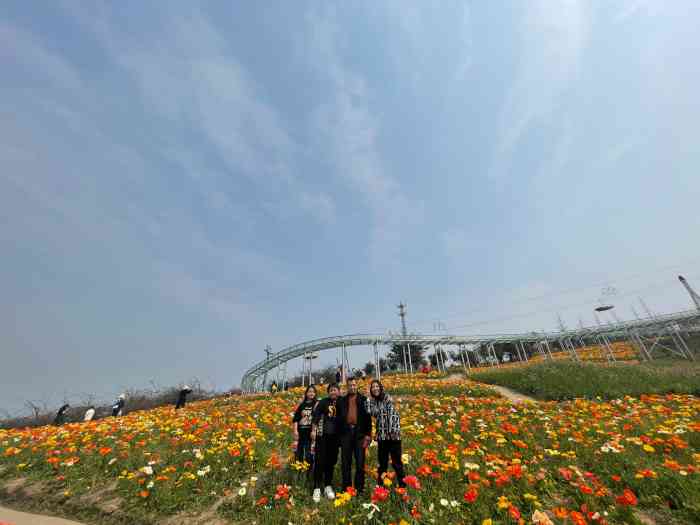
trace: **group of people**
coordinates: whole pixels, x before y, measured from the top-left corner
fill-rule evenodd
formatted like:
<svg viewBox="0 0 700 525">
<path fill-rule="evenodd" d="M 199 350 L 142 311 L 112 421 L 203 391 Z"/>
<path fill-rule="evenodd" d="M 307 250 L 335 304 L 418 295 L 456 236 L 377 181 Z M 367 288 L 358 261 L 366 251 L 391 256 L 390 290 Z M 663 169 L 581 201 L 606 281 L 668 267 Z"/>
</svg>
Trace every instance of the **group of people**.
<svg viewBox="0 0 700 525">
<path fill-rule="evenodd" d="M 126 401 L 126 394 L 120 394 L 111 406 L 111 417 L 117 417 L 122 416 Z M 175 404 L 175 409 L 182 409 L 186 404 L 188 395 L 192 393 L 192 389 L 187 385 L 179 389 L 177 398 Z M 71 406 L 67 403 L 60 407 L 53 421 L 53 425 L 60 426 L 65 422 L 67 413 Z M 83 417 L 84 422 L 92 421 L 96 414 L 96 410 L 94 406 L 89 406 Z"/>
<path fill-rule="evenodd" d="M 373 439 L 373 422 L 374 418 L 374 438 L 377 442 L 378 460 L 377 485 L 383 485 L 390 457 L 399 485 L 403 488 L 405 475 L 402 459 L 400 416 L 394 406 L 390 395 L 385 392 L 382 383 L 376 379 L 370 382 L 368 397 L 359 392 L 357 379 L 352 377 L 347 380 L 345 395 L 341 395 L 341 390 L 338 382 L 327 385 L 327 397 L 319 400 L 316 387 L 312 385 L 306 389 L 304 397 L 293 415 L 293 428 L 296 450 L 296 460 L 308 462 L 313 480 L 313 501 L 319 503 L 322 487 L 327 499 L 334 499 L 333 477 L 339 451 L 341 458 L 342 490 L 352 487 L 359 495 L 365 491 L 365 465 L 366 451 Z"/>
</svg>

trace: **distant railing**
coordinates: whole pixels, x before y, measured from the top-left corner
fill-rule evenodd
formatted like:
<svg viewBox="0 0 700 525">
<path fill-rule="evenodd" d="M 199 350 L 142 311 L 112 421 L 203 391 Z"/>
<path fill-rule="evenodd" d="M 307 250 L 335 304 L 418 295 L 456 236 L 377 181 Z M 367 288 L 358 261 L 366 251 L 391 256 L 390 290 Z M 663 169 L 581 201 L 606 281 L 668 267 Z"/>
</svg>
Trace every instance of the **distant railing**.
<svg viewBox="0 0 700 525">
<path fill-rule="evenodd" d="M 551 357 L 553 353 L 568 352 L 575 358 L 579 358 L 575 341 L 579 342 L 578 352 L 584 351 L 586 347 L 599 347 L 607 352 L 608 357 L 614 360 L 615 356 L 612 346 L 616 340 L 623 339 L 644 359 L 651 359 L 653 350 L 660 342 L 654 342 L 651 351 L 645 346 L 645 340 L 652 336 L 665 335 L 672 340 L 678 352 L 684 357 L 693 359 L 693 353 L 688 350 L 681 331 L 697 333 L 700 325 L 700 311 L 696 309 L 628 321 L 624 321 L 553 332 L 536 332 L 505 334 L 477 335 L 384 334 L 366 333 L 344 335 L 321 338 L 295 344 L 270 355 L 247 370 L 240 381 L 243 392 L 255 391 L 255 384 L 270 371 L 293 359 L 325 350 L 344 347 L 363 346 L 389 346 L 416 343 L 426 346 L 459 346 L 461 351 L 478 353 L 478 349 L 484 347 L 492 349 L 490 359 L 496 358 L 493 346 L 511 343 L 524 350 L 525 345 L 534 346 L 543 358 Z M 586 340 L 595 341 L 594 345 L 579 344 Z M 551 343 L 558 343 L 559 347 L 552 351 Z"/>
</svg>

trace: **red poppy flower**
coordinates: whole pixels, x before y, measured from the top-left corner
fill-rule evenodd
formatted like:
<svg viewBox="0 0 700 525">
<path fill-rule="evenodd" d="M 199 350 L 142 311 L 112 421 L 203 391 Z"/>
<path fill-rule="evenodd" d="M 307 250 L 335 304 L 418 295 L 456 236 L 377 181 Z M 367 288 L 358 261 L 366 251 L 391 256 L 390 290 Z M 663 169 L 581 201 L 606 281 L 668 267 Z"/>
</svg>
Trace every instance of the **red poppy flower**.
<svg viewBox="0 0 700 525">
<path fill-rule="evenodd" d="M 616 500 L 617 503 L 624 506 L 633 506 L 637 504 L 638 500 L 635 494 L 630 489 L 626 488 L 623 492 L 623 494 L 617 497 Z"/>
<path fill-rule="evenodd" d="M 408 486 L 417 490 L 421 488 L 421 485 L 419 480 L 416 476 L 412 475 L 411 475 L 404 477 L 403 482 Z"/>
<path fill-rule="evenodd" d="M 389 496 L 390 492 L 385 487 L 377 486 L 373 492 L 371 499 L 372 503 L 376 503 L 385 501 Z"/>
<path fill-rule="evenodd" d="M 478 496 L 478 491 L 475 487 L 471 487 L 465 492 L 463 497 L 466 502 L 470 503 L 474 503 Z"/>
</svg>

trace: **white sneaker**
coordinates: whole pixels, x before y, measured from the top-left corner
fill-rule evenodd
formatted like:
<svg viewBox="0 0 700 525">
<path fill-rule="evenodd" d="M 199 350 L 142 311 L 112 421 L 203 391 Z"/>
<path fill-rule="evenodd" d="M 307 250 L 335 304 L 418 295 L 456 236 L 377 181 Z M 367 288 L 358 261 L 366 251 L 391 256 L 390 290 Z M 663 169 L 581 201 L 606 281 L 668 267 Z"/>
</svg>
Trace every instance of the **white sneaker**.
<svg viewBox="0 0 700 525">
<path fill-rule="evenodd" d="M 328 499 L 332 500 L 335 499 L 335 494 L 333 488 L 330 486 L 326 486 L 325 489 L 325 495 Z"/>
<path fill-rule="evenodd" d="M 315 503 L 319 503 L 321 498 L 321 492 L 319 488 L 315 488 L 313 492 L 312 498 L 314 502 Z"/>
</svg>

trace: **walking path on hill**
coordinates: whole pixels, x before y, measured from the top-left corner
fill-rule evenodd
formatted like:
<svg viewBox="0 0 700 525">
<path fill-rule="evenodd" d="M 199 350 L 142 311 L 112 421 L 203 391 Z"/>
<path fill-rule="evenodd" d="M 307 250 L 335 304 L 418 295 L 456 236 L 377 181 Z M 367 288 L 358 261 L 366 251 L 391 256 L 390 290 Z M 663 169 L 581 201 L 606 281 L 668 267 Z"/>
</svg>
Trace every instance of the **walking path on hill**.
<svg viewBox="0 0 700 525">
<path fill-rule="evenodd" d="M 16 511 L 2 507 L 0 507 L 0 525 L 83 525 L 78 522 L 55 517 L 32 514 Z"/>
<path fill-rule="evenodd" d="M 481 383 L 494 390 L 507 399 L 514 403 L 531 402 L 537 402 L 534 398 L 517 392 L 506 387 L 485 383 Z M 455 373 L 447 377 L 446 380 L 453 380 L 464 379 L 464 375 Z"/>
<path fill-rule="evenodd" d="M 521 394 L 506 387 L 491 384 L 487 384 L 488 387 L 494 390 L 514 403 L 531 402 L 536 402 L 535 398 L 522 394 Z"/>
</svg>

